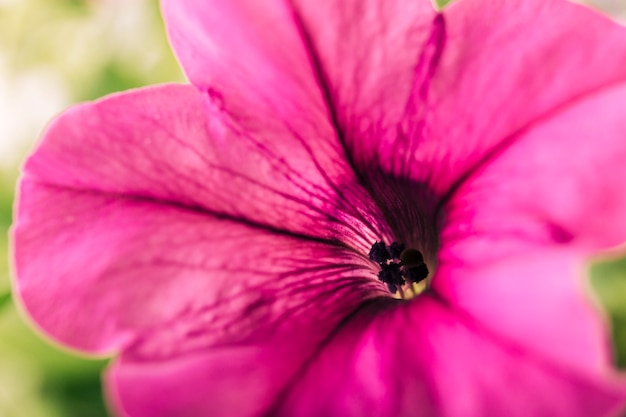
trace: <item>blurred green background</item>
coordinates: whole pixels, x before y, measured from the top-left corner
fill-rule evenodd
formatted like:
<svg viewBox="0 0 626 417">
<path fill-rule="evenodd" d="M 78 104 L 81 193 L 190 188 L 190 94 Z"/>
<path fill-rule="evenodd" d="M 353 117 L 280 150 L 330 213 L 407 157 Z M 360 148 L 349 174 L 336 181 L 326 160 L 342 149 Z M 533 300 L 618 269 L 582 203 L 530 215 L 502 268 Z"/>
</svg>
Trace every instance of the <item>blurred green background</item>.
<svg viewBox="0 0 626 417">
<path fill-rule="evenodd" d="M 15 183 L 21 161 L 32 147 L 44 126 L 53 116 L 72 103 L 98 98 L 111 92 L 162 82 L 184 80 L 167 43 L 156 0 L 0 0 L 0 343 L 0 417 L 90 417 L 107 416 L 101 392 L 100 374 L 107 361 L 80 358 L 57 348 L 35 333 L 17 312 L 10 296 L 10 282 L 7 252 L 7 232 L 10 225 Z M 626 368 L 626 260 L 619 259 L 592 267 L 593 281 L 614 323 L 615 339 L 621 348 L 616 350 L 616 362 Z M 620 19 L 626 18 L 626 3 L 622 0 L 595 0 L 594 5 Z"/>
</svg>

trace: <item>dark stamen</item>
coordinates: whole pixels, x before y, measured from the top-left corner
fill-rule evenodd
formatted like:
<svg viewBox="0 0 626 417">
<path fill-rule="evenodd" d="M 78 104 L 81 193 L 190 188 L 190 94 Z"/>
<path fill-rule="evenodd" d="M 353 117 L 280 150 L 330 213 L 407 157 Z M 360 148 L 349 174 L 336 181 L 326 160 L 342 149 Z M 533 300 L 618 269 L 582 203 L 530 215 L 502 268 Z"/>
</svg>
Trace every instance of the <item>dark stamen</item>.
<svg viewBox="0 0 626 417">
<path fill-rule="evenodd" d="M 418 283 L 426 279 L 429 273 L 428 269 L 426 264 L 422 263 L 421 265 L 411 268 L 405 268 L 405 276 L 408 281 L 414 283 Z"/>
<path fill-rule="evenodd" d="M 392 242 L 389 248 L 389 251 L 392 259 L 399 259 L 401 255 L 401 254 L 405 249 L 405 245 L 401 243 L 396 242 Z"/>
<path fill-rule="evenodd" d="M 403 251 L 399 257 L 400 261 L 404 265 L 408 268 L 413 268 L 424 264 L 424 260 L 423 256 L 421 252 L 417 250 L 412 248 L 408 248 Z"/>
<path fill-rule="evenodd" d="M 397 263 L 391 263 L 389 264 L 381 264 L 381 270 L 379 273 L 379 278 L 382 282 L 389 283 L 393 284 L 397 286 L 401 286 L 405 284 L 402 272 L 400 269 L 401 265 Z"/>
<path fill-rule="evenodd" d="M 385 243 L 381 241 L 379 243 L 378 241 L 373 244 L 368 256 L 370 260 L 379 263 L 384 263 L 390 259 L 390 256 Z"/>
<path fill-rule="evenodd" d="M 425 264 L 423 255 L 419 250 L 412 248 L 405 248 L 404 244 L 396 242 L 391 243 L 389 247 L 382 241 L 378 241 L 373 244 L 369 254 L 369 259 L 378 263 L 381 269 L 378 275 L 379 280 L 387 285 L 390 292 L 395 294 L 398 290 L 403 295 L 403 287 L 407 282 L 411 285 L 422 281 L 427 278 L 429 271 L 427 265 Z"/>
</svg>

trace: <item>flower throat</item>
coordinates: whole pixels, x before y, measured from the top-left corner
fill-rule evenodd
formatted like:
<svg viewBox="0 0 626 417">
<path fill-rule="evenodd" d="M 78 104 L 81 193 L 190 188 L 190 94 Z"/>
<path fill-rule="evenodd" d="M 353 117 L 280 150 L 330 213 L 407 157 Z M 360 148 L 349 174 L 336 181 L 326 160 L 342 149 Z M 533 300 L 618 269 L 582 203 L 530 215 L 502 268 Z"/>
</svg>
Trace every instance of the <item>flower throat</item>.
<svg viewBox="0 0 626 417">
<path fill-rule="evenodd" d="M 404 289 L 410 290 L 413 296 L 419 292 L 419 286 L 428 277 L 429 273 L 427 265 L 425 264 L 423 255 L 419 250 L 412 248 L 406 248 L 404 244 L 396 242 L 392 242 L 388 247 L 383 241 L 378 241 L 373 244 L 368 255 L 369 259 L 377 263 L 381 269 L 378 274 L 378 278 L 381 282 L 385 283 L 389 291 L 393 294 L 399 293 L 400 298 L 405 299 L 407 294 Z"/>
</svg>

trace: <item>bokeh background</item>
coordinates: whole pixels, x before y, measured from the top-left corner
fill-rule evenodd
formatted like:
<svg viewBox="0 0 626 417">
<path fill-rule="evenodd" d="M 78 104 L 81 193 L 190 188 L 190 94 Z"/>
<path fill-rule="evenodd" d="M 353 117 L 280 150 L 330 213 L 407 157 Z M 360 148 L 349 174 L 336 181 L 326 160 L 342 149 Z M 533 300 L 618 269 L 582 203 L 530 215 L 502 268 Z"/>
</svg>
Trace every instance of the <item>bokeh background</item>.
<svg viewBox="0 0 626 417">
<path fill-rule="evenodd" d="M 41 337 L 18 312 L 11 296 L 7 233 L 11 223 L 14 189 L 21 162 L 34 145 L 47 122 L 66 107 L 76 102 L 95 99 L 109 93 L 161 82 L 185 81 L 167 43 L 157 0 L 0 0 L 0 417 L 98 417 L 107 415 L 101 391 L 100 375 L 107 361 L 79 357 L 63 350 Z M 612 262 L 599 264 L 592 268 L 593 283 L 614 324 L 617 364 L 626 368 L 626 259 L 617 259 Z M 626 21 L 626 0 L 587 0 L 589 4 L 621 21 Z"/>
</svg>

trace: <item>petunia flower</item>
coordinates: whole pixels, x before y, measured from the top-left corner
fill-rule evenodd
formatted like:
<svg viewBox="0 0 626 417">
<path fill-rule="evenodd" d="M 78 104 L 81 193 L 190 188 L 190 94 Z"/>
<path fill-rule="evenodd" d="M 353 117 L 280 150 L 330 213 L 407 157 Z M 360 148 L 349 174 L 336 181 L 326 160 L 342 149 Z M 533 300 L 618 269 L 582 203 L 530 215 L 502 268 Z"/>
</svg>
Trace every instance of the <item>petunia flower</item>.
<svg viewBox="0 0 626 417">
<path fill-rule="evenodd" d="M 229 1 L 165 0 L 162 5 L 171 43 L 192 85 L 163 85 L 118 94 L 68 110 L 53 123 L 24 167 L 14 231 L 16 290 L 33 321 L 58 342 L 83 352 L 117 356 L 105 377 L 109 396 L 118 415 L 135 417 L 196 416 L 324 416 L 569 417 L 617 415 L 626 404 L 626 379 L 611 368 L 606 321 L 587 293 L 586 264 L 593 256 L 626 240 L 626 29 L 583 7 L 560 0 L 459 0 L 440 13 L 426 0 L 235 0 Z"/>
</svg>

